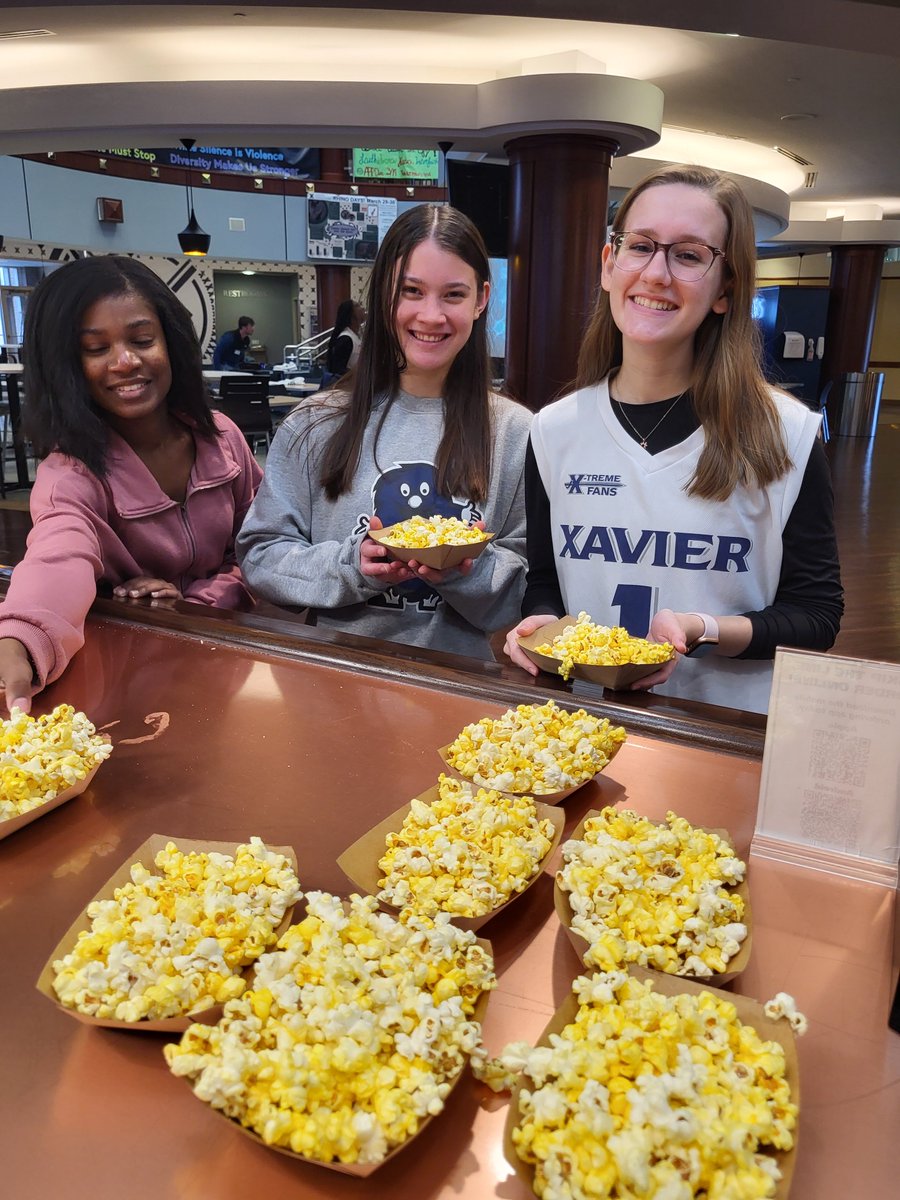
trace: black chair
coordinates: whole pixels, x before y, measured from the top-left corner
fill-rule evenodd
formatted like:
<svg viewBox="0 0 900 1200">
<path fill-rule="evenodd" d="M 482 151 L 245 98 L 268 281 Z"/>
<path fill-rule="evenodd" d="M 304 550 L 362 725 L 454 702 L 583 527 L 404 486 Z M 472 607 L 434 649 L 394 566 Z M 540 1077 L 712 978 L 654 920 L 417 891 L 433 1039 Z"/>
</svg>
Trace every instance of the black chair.
<svg viewBox="0 0 900 1200">
<path fill-rule="evenodd" d="M 258 443 L 264 440 L 267 447 L 270 445 L 273 427 L 269 403 L 267 377 L 224 375 L 221 380 L 216 407 L 237 425 L 254 451 Z"/>
</svg>

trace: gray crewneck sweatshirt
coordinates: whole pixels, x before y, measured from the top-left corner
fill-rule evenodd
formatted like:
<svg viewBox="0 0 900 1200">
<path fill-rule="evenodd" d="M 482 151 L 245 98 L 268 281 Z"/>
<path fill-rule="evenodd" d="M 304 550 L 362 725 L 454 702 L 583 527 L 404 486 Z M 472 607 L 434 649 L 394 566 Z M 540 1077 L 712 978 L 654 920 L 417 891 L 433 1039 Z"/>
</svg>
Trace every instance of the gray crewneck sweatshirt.
<svg viewBox="0 0 900 1200">
<path fill-rule="evenodd" d="M 305 401 L 286 419 L 276 435 L 267 458 L 264 479 L 237 540 L 237 554 L 245 579 L 255 593 L 274 604 L 316 609 L 317 623 L 364 635 L 482 658 L 490 656 L 486 633 L 513 624 L 519 619 L 525 572 L 524 458 L 532 415 L 522 405 L 492 395 L 492 471 L 487 501 L 477 506 L 465 497 L 443 497 L 436 491 L 434 463 L 443 428 L 443 404 L 441 398 L 420 398 L 401 391 L 390 407 L 375 448 L 375 435 L 382 409 L 376 409 L 365 432 L 359 465 L 351 490 L 334 501 L 326 499 L 320 483 L 321 455 L 343 407 L 340 396 Z M 414 515 L 456 515 L 465 520 L 480 519 L 495 536 L 466 577 L 453 572 L 438 591 L 420 581 L 388 588 L 359 572 L 359 549 L 373 512 L 386 526 Z"/>
</svg>

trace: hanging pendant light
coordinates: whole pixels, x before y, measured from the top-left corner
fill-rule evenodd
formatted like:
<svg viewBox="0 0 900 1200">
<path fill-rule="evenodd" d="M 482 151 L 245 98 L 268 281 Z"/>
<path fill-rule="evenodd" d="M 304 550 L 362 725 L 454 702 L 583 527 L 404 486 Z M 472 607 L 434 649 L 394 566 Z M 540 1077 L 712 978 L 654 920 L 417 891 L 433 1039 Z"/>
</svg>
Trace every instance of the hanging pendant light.
<svg viewBox="0 0 900 1200">
<path fill-rule="evenodd" d="M 202 257 L 208 253 L 211 242 L 211 235 L 205 232 L 198 223 L 193 207 L 192 190 L 190 183 L 189 169 L 186 173 L 186 181 L 187 201 L 189 217 L 187 227 L 177 235 L 182 253 L 188 256 Z M 186 150 L 190 151 L 193 147 L 194 139 L 180 139 Z"/>
</svg>

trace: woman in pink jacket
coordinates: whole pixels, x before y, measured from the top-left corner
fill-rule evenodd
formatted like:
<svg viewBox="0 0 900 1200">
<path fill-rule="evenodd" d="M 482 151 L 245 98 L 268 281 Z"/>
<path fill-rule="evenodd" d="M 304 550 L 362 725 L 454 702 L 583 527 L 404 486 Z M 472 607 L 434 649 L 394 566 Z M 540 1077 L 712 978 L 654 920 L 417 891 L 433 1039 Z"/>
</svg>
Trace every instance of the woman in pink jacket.
<svg viewBox="0 0 900 1200">
<path fill-rule="evenodd" d="M 76 260 L 47 276 L 34 291 L 27 310 L 24 341 L 27 431 L 40 462 L 31 496 L 32 529 L 23 561 L 16 567 L 0 612 L 0 679 L 7 704 L 28 711 L 32 695 L 57 678 L 83 643 L 85 617 L 99 589 L 118 598 L 180 598 L 222 608 L 249 608 L 254 604 L 234 559 L 234 540 L 262 476 L 243 436 L 231 421 L 209 409 L 201 368 L 201 354 L 188 311 L 157 275 L 138 261 L 117 255 Z"/>
</svg>

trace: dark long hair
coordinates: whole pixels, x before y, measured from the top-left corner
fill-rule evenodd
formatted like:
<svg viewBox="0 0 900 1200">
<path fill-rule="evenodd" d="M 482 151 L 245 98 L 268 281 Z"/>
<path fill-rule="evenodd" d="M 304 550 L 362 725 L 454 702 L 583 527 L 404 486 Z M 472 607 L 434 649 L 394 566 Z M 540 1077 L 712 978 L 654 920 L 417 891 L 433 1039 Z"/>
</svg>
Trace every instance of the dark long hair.
<svg viewBox="0 0 900 1200">
<path fill-rule="evenodd" d="M 214 438 L 218 433 L 210 410 L 202 372 L 200 348 L 189 312 L 160 278 L 143 263 L 125 256 L 100 255 L 73 261 L 44 278 L 31 294 L 26 314 L 23 343 L 26 394 L 25 429 L 39 458 L 55 450 L 82 462 L 99 477 L 104 477 L 108 428 L 103 411 L 92 400 L 82 367 L 80 333 L 84 313 L 101 299 L 128 294 L 137 295 L 153 309 L 161 323 L 172 373 L 172 384 L 166 399 L 168 410 L 186 417 L 199 434 Z"/>
<path fill-rule="evenodd" d="M 686 489 L 687 494 L 711 500 L 726 500 L 738 485 L 764 487 L 784 475 L 791 466 L 777 410 L 759 364 L 761 359 L 759 334 L 751 315 L 756 261 L 752 208 L 737 183 L 725 174 L 701 166 L 671 164 L 656 169 L 631 189 L 617 210 L 612 231 L 626 230 L 629 212 L 637 197 L 648 189 L 669 184 L 683 184 L 704 191 L 719 207 L 727 220 L 724 283 L 730 304 L 724 313 L 709 312 L 695 333 L 692 388 L 693 407 L 705 431 L 705 444 L 694 475 Z M 622 336 L 614 322 L 607 292 L 600 288 L 579 354 L 577 386 L 581 388 L 597 383 L 623 362 Z"/>
<path fill-rule="evenodd" d="M 371 276 L 367 319 L 351 389 L 340 423 L 328 440 L 322 458 L 321 481 L 327 496 L 333 500 L 350 490 L 359 462 L 364 433 L 375 407 L 383 401 L 378 428 L 379 434 L 407 366 L 394 325 L 402 282 L 411 253 L 421 243 L 429 239 L 473 268 L 480 294 L 491 279 L 488 256 L 481 234 L 466 216 L 450 206 L 419 205 L 405 212 L 392 224 L 377 253 Z M 491 467 L 490 367 L 486 316 L 484 311 L 475 322 L 470 337 L 449 368 L 443 391 L 443 432 L 435 462 L 438 490 L 444 495 L 462 495 L 480 502 L 487 496 Z"/>
<path fill-rule="evenodd" d="M 327 367 L 330 372 L 334 372 L 333 361 L 334 348 L 339 337 L 351 324 L 357 304 L 353 299 L 345 299 L 338 305 L 335 321 L 327 347 L 326 360 Z"/>
</svg>

